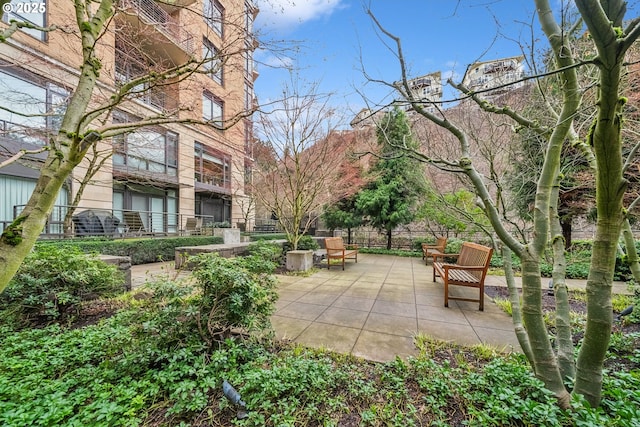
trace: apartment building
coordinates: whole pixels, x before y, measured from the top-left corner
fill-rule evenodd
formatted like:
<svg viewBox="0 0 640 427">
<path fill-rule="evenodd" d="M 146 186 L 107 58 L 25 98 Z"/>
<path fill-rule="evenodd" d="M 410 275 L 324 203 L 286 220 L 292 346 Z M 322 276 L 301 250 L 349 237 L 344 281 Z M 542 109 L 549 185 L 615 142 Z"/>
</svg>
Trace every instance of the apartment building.
<svg viewBox="0 0 640 427">
<path fill-rule="evenodd" d="M 408 83 L 412 94 L 415 99 L 422 103 L 422 107 L 427 111 L 433 113 L 436 111 L 438 106 L 441 106 L 443 92 L 442 83 L 441 72 L 439 71 L 408 80 Z"/>
<path fill-rule="evenodd" d="M 89 152 L 59 195 L 46 232 L 53 234 L 62 232 L 62 222 L 71 205 L 78 212 L 89 209 L 110 211 L 124 222 L 123 213 L 129 211 L 139 212 L 146 232 L 179 233 L 188 218 L 201 217 L 205 223 L 226 221 L 233 224 L 241 218 L 245 187 L 252 165 L 251 151 L 252 123 L 248 113 L 254 105 L 253 85 L 258 73 L 254 70 L 252 52 L 258 46 L 252 34 L 253 22 L 258 12 L 252 0 L 176 0 L 170 4 L 148 0 L 114 0 L 116 11 L 95 49 L 101 64 L 99 82 L 92 95 L 94 107 L 104 105 L 120 87 L 131 84 L 133 88 L 125 100 L 95 116 L 96 127 L 111 124 L 126 129 L 128 124 L 148 120 L 150 125 L 135 128 L 98 142 Z M 0 45 L 0 90 L 3 94 L 4 109 L 0 109 L 0 162 L 5 161 L 21 149 L 29 150 L 29 154 L 0 169 L 0 232 L 9 224 L 27 201 L 35 186 L 43 156 L 36 153 L 58 130 L 68 97 L 76 89 L 82 57 L 73 1 L 38 0 L 25 7 L 25 2 L 12 1 L 11 7 L 5 7 L 1 26 L 6 29 L 12 19 L 30 22 L 44 27 L 56 24 L 57 30 L 47 32 L 31 29 L 20 30 Z M 141 76 L 184 67 L 190 60 L 194 64 L 189 70 L 166 79 L 135 81 Z"/>
<path fill-rule="evenodd" d="M 523 86 L 524 82 L 520 81 L 524 75 L 524 56 L 518 56 L 470 64 L 467 69 L 462 83 L 468 88 L 476 92 L 480 92 L 480 96 L 487 100 L 492 100 L 509 91 Z"/>
</svg>

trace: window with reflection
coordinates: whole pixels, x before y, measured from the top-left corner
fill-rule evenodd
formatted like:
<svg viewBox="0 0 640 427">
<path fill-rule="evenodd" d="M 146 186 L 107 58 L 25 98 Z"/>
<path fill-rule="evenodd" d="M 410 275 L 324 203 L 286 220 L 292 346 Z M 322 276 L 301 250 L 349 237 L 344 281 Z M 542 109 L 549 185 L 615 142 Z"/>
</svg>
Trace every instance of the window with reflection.
<svg viewBox="0 0 640 427">
<path fill-rule="evenodd" d="M 114 149 L 113 161 L 114 165 L 126 166 L 128 170 L 135 169 L 173 176 L 177 176 L 178 140 L 178 134 L 157 127 L 145 127 L 113 137 Z M 135 121 L 133 118 L 123 113 L 114 113 L 114 123 L 125 123 Z"/>
<path fill-rule="evenodd" d="M 49 137 L 58 131 L 65 113 L 69 94 L 67 90 L 52 83 L 38 79 L 31 79 L 27 73 L 22 73 L 17 70 L 16 74 L 3 71 L 0 71 L 0 93 L 2 93 L 2 103 L 3 109 L 0 109 L 0 133 L 3 137 L 20 141 L 27 144 L 36 145 L 45 145 Z"/>
<path fill-rule="evenodd" d="M 10 7 L 6 5 L 3 8 L 3 15 L 2 20 L 7 23 L 13 20 L 21 22 L 25 22 L 40 27 L 46 27 L 46 14 L 47 4 L 45 0 L 32 1 L 22 0 L 10 0 Z M 22 28 L 21 31 L 40 40 L 46 40 L 46 32 L 31 28 Z"/>
<path fill-rule="evenodd" d="M 221 99 L 215 96 L 209 92 L 205 91 L 203 94 L 203 98 L 202 102 L 203 108 L 203 120 L 210 122 L 215 126 L 221 128 L 223 123 L 224 103 Z"/>
<path fill-rule="evenodd" d="M 230 188 L 231 170 L 231 156 L 197 142 L 194 145 L 194 158 L 195 180 L 196 182 L 219 187 Z"/>
<path fill-rule="evenodd" d="M 211 78 L 219 84 L 223 85 L 223 63 L 221 59 L 219 51 L 209 39 L 203 38 L 203 45 L 202 56 L 204 61 L 203 67 Z"/>
<path fill-rule="evenodd" d="M 218 1 L 214 0 L 204 0 L 203 5 L 203 15 L 206 23 L 214 32 L 220 36 L 223 36 L 223 32 L 224 8 Z"/>
</svg>

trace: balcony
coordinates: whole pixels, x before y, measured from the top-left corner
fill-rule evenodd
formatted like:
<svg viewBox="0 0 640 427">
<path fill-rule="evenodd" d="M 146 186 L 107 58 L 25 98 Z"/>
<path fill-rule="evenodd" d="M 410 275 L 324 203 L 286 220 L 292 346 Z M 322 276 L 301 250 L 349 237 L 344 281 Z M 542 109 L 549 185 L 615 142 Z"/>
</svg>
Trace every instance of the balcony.
<svg viewBox="0 0 640 427">
<path fill-rule="evenodd" d="M 515 70 L 515 63 L 512 61 L 501 61 L 490 64 L 485 65 L 485 73 L 501 73 Z"/>
<path fill-rule="evenodd" d="M 194 35 L 184 29 L 184 25 L 175 17 L 152 0 L 124 0 L 121 4 L 121 12 L 117 16 L 120 23 L 129 36 L 141 44 L 144 50 L 159 58 L 168 58 L 175 64 L 183 63 L 196 53 L 196 41 Z"/>
<path fill-rule="evenodd" d="M 231 195 L 231 184 L 229 179 L 217 174 L 208 174 L 196 172 L 195 175 L 195 192 L 207 192 L 214 193 Z"/>
</svg>

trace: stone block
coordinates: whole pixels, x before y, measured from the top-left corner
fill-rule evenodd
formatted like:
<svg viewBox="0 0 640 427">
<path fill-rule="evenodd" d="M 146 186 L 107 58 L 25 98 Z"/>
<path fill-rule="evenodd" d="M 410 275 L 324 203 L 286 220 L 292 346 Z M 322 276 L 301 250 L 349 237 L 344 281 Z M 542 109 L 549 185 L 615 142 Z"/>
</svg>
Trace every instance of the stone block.
<svg viewBox="0 0 640 427">
<path fill-rule="evenodd" d="M 307 271 L 313 267 L 313 250 L 296 250 L 287 252 L 286 259 L 286 269 L 289 271 Z"/>
</svg>

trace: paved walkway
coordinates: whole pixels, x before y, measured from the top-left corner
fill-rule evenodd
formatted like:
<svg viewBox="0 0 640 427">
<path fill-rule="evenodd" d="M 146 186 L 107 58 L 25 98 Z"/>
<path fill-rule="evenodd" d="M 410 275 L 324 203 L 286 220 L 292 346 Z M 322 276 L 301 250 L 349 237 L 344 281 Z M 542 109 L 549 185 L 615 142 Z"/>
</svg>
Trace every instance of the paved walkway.
<svg viewBox="0 0 640 427">
<path fill-rule="evenodd" d="M 359 254 L 358 264 L 348 261 L 344 271 L 337 267 L 321 270 L 309 277 L 279 275 L 279 298 L 276 312 L 271 319 L 278 338 L 289 339 L 308 346 L 329 348 L 342 353 L 350 353 L 370 360 L 385 361 L 417 354 L 413 341 L 415 334 L 420 333 L 466 345 L 485 343 L 506 351 L 520 351 L 510 317 L 499 309 L 489 298 L 485 299 L 485 311 L 479 312 L 477 303 L 450 300 L 450 308 L 443 307 L 444 292 L 441 280 L 432 283 L 432 269 L 419 258 L 407 258 L 382 255 Z M 185 277 L 189 272 L 176 273 L 172 263 L 158 263 L 132 267 L 132 281 L 135 288 L 149 278 L 159 274 L 174 277 Z M 451 287 L 452 296 L 466 294 L 477 298 L 477 290 L 460 287 Z M 504 277 L 487 276 L 487 285 L 505 286 Z M 584 281 L 570 281 L 569 287 L 584 287 Z"/>
</svg>

